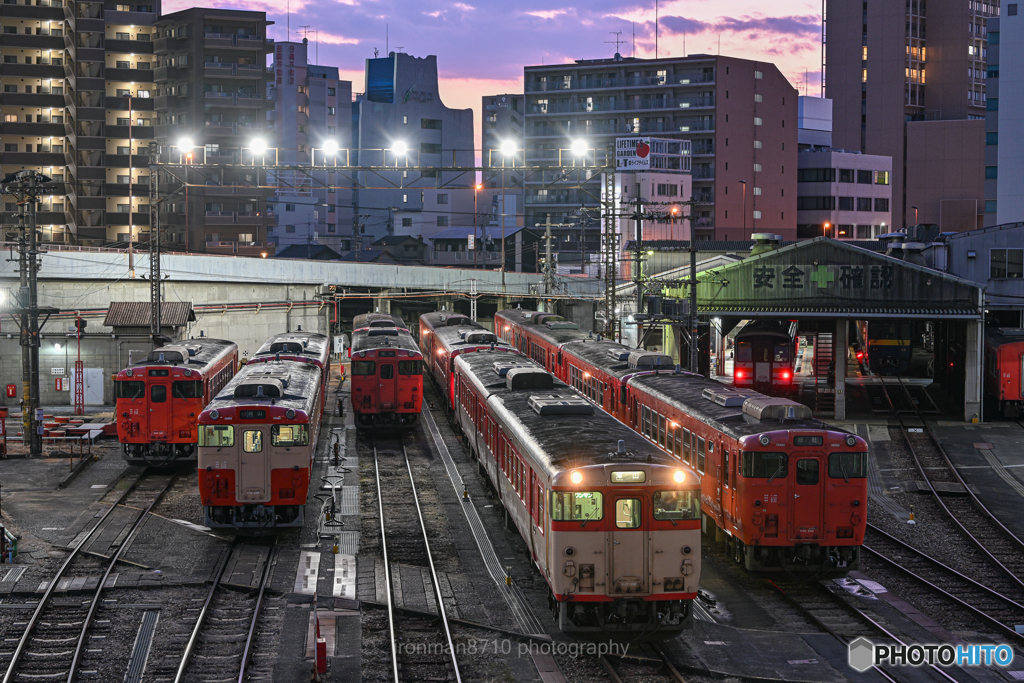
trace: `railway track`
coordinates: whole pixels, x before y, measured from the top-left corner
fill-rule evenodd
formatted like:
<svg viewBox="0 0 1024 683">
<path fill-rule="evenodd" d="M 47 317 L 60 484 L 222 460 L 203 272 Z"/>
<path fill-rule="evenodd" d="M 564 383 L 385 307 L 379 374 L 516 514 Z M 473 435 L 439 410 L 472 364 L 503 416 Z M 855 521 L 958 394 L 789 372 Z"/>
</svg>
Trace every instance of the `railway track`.
<svg viewBox="0 0 1024 683">
<path fill-rule="evenodd" d="M 678 683 L 686 683 L 686 679 L 682 675 L 670 661 L 660 646 L 651 644 L 632 646 L 625 656 L 606 655 L 600 656 L 600 663 L 605 672 L 613 683 L 623 683 L 627 681 L 635 681 L 647 679 L 654 680 L 666 680 Z"/>
<path fill-rule="evenodd" d="M 378 448 L 378 442 L 374 439 L 373 450 L 381 533 L 381 548 L 387 586 L 387 602 L 391 668 L 394 681 L 451 680 L 461 683 L 459 664 L 443 599 L 438 587 L 437 575 L 413 475 L 404 442 L 390 447 L 388 452 Z M 395 609 L 392 597 L 396 589 L 393 582 L 392 563 L 429 567 L 434 598 L 438 609 L 439 619 L 429 619 L 402 614 Z M 385 509 L 383 489 L 389 492 Z"/>
<path fill-rule="evenodd" d="M 145 471 L 118 496 L 93 528 L 72 550 L 50 581 L 31 615 L 24 624 L 24 629 L 8 659 L 2 683 L 37 680 L 57 681 L 62 680 L 73 683 L 85 656 L 85 644 L 91 629 L 105 630 L 110 620 L 95 620 L 103 591 L 108 579 L 130 540 L 171 485 L 177 475 L 164 473 L 155 474 Z M 107 519 L 118 510 L 131 509 L 136 513 L 127 533 L 123 532 L 116 542 L 117 550 L 108 557 L 99 557 L 82 552 L 90 539 L 106 526 Z M 55 590 L 73 566 L 98 578 L 91 600 L 83 600 L 79 597 L 54 597 Z"/>
<path fill-rule="evenodd" d="M 236 680 L 240 683 L 244 681 L 267 587 L 277 559 L 276 538 L 268 544 L 256 544 L 268 549 L 258 587 L 252 590 L 226 586 L 223 581 L 225 569 L 234 555 L 250 542 L 236 539 L 222 561 L 199 613 L 173 678 L 173 683 Z"/>
</svg>

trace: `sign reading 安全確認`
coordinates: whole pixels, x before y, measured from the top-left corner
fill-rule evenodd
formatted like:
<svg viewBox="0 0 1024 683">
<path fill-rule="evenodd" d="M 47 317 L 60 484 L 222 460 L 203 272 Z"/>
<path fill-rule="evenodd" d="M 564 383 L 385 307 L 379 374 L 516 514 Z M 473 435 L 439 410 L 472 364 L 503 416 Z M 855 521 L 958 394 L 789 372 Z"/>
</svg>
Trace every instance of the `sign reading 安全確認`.
<svg viewBox="0 0 1024 683">
<path fill-rule="evenodd" d="M 616 170 L 646 170 L 650 169 L 651 138 L 647 137 L 629 137 L 625 138 L 617 138 L 615 145 Z"/>
</svg>

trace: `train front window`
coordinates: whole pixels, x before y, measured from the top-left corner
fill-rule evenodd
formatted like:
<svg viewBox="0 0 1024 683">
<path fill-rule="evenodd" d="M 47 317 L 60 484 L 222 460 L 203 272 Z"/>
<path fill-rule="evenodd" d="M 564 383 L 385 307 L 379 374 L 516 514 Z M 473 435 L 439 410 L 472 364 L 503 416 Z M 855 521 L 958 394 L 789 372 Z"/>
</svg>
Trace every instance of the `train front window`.
<svg viewBox="0 0 1024 683">
<path fill-rule="evenodd" d="M 161 403 L 166 402 L 167 396 L 167 386 L 163 385 L 155 384 L 151 386 L 150 397 L 151 402 L 156 403 Z"/>
<path fill-rule="evenodd" d="M 779 363 L 788 363 L 790 360 L 790 349 L 788 344 L 779 344 L 775 346 L 774 358 L 774 362 Z"/>
<path fill-rule="evenodd" d="M 394 365 L 390 363 L 383 363 L 380 367 L 380 379 L 394 379 Z"/>
<path fill-rule="evenodd" d="M 775 453 L 753 452 L 743 451 L 742 456 L 742 476 L 748 478 L 785 478 L 787 473 L 787 461 L 785 453 Z"/>
<path fill-rule="evenodd" d="M 741 362 L 752 362 L 752 347 L 750 342 L 741 341 L 736 344 L 736 356 L 735 360 Z"/>
<path fill-rule="evenodd" d="M 204 426 L 199 430 L 198 443 L 199 447 L 233 447 L 234 427 L 229 425 L 210 425 Z"/>
<path fill-rule="evenodd" d="M 258 453 L 263 451 L 263 433 L 258 430 L 247 430 L 243 432 L 243 451 L 249 453 Z"/>
<path fill-rule="evenodd" d="M 374 376 L 376 373 L 376 361 L 366 361 L 352 360 L 352 376 Z"/>
<path fill-rule="evenodd" d="M 587 521 L 592 520 L 597 521 L 603 519 L 603 494 L 599 492 L 574 492 L 552 491 L 551 515 L 552 521 Z"/>
<path fill-rule="evenodd" d="M 271 440 L 272 446 L 290 447 L 293 446 L 307 446 L 309 443 L 309 430 L 307 425 L 301 424 L 293 425 L 274 425 L 271 429 Z"/>
<path fill-rule="evenodd" d="M 616 528 L 625 529 L 631 529 L 638 528 L 641 523 L 641 517 L 642 507 L 640 499 L 627 498 L 615 500 L 615 524 Z"/>
<path fill-rule="evenodd" d="M 667 491 L 656 491 L 653 496 L 653 515 L 655 520 L 695 520 L 700 518 L 699 491 Z"/>
<path fill-rule="evenodd" d="M 116 393 L 116 398 L 133 400 L 136 399 L 141 399 L 145 397 L 145 383 L 141 381 L 115 381 Z"/>
<path fill-rule="evenodd" d="M 176 381 L 172 383 L 172 397 L 178 399 L 184 399 L 201 398 L 203 394 L 202 385 L 201 381 Z"/>
<path fill-rule="evenodd" d="M 799 485 L 816 485 L 819 481 L 819 461 L 811 458 L 797 459 L 796 468 L 796 483 Z"/>
<path fill-rule="evenodd" d="M 849 452 L 845 453 L 830 453 L 829 458 L 828 473 L 830 478 L 841 478 L 847 480 L 851 478 L 866 478 L 868 470 L 868 454 L 865 452 Z"/>
<path fill-rule="evenodd" d="M 422 375 L 422 365 L 420 360 L 407 360 L 405 361 L 399 361 L 398 366 L 400 375 Z"/>
</svg>

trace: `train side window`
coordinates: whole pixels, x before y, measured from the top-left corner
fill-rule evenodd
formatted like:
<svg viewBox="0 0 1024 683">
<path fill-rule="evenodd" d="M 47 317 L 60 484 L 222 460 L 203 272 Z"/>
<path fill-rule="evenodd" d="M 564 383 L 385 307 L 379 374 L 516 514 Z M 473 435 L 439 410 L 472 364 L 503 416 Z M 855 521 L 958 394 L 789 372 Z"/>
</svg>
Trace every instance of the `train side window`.
<svg viewBox="0 0 1024 683">
<path fill-rule="evenodd" d="M 115 385 L 118 399 L 141 399 L 145 398 L 145 383 L 142 381 L 122 381 L 115 382 Z"/>
<path fill-rule="evenodd" d="M 658 442 L 661 447 L 664 448 L 666 447 L 666 420 L 664 416 L 659 414 L 658 417 Z"/>
<path fill-rule="evenodd" d="M 234 430 L 233 426 L 227 425 L 207 425 L 200 428 L 198 436 L 198 445 L 201 447 L 229 447 L 233 446 L 233 440 Z"/>
<path fill-rule="evenodd" d="M 725 487 L 729 487 L 730 483 L 729 478 L 729 452 L 727 449 L 723 449 L 723 479 Z"/>
<path fill-rule="evenodd" d="M 690 465 L 691 462 L 691 433 L 688 429 L 683 429 L 683 460 Z"/>
<path fill-rule="evenodd" d="M 641 514 L 642 508 L 640 499 L 628 498 L 615 500 L 615 528 L 626 529 L 638 528 L 641 523 Z"/>
<path fill-rule="evenodd" d="M 352 360 L 352 376 L 372 376 L 376 374 L 376 365 L 375 361 L 362 361 Z"/>
<path fill-rule="evenodd" d="M 805 458 L 803 459 L 798 459 L 796 466 L 796 483 L 799 485 L 816 485 L 819 481 L 819 461 L 812 458 Z"/>
<path fill-rule="evenodd" d="M 743 477 L 750 478 L 785 478 L 787 474 L 787 459 L 785 453 L 772 453 L 743 451 L 742 456 L 742 465 L 741 472 Z"/>
<path fill-rule="evenodd" d="M 705 461 L 706 457 L 705 450 L 705 439 L 701 437 L 697 437 L 697 451 L 696 455 L 697 459 L 697 463 L 696 468 L 700 473 L 704 473 L 705 469 Z"/>
<path fill-rule="evenodd" d="M 165 385 L 155 384 L 151 386 L 150 397 L 151 402 L 156 403 L 162 403 L 167 401 L 167 386 Z"/>
<path fill-rule="evenodd" d="M 682 429 L 678 424 L 674 428 L 674 439 L 673 452 L 677 458 L 682 456 Z"/>
<path fill-rule="evenodd" d="M 243 451 L 247 453 L 258 453 L 263 451 L 263 433 L 258 430 L 247 430 L 242 433 L 243 439 Z"/>
<path fill-rule="evenodd" d="M 382 363 L 380 367 L 380 379 L 394 379 L 394 372 L 395 368 L 393 364 L 389 363 Z"/>
<path fill-rule="evenodd" d="M 849 452 L 845 453 L 833 453 L 829 454 L 828 474 L 830 478 L 840 478 L 844 479 L 857 478 L 866 478 L 868 475 L 868 454 L 865 452 Z"/>
<path fill-rule="evenodd" d="M 185 399 L 202 398 L 202 381 L 176 381 L 172 383 L 172 398 Z"/>
</svg>

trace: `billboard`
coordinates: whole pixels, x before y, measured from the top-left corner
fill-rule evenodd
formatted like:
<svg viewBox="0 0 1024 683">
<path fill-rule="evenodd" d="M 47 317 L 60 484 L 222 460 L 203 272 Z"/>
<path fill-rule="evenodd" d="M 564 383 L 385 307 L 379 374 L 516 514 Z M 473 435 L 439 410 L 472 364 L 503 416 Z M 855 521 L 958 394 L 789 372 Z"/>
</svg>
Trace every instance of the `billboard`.
<svg viewBox="0 0 1024 683">
<path fill-rule="evenodd" d="M 616 170 L 650 170 L 650 160 L 651 142 L 649 137 L 628 137 L 626 138 L 617 138 L 615 145 Z"/>
<path fill-rule="evenodd" d="M 682 140 L 646 137 L 642 136 L 616 138 L 615 149 L 616 171 L 640 171 L 655 170 L 690 172 L 691 144 L 689 140 Z"/>
</svg>

